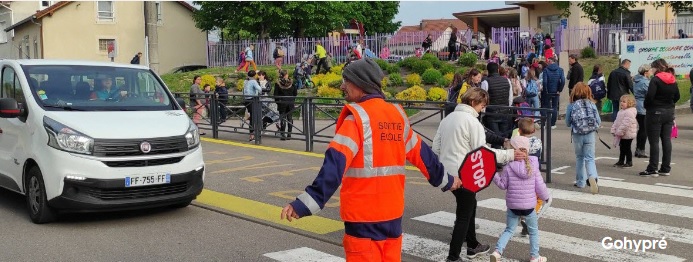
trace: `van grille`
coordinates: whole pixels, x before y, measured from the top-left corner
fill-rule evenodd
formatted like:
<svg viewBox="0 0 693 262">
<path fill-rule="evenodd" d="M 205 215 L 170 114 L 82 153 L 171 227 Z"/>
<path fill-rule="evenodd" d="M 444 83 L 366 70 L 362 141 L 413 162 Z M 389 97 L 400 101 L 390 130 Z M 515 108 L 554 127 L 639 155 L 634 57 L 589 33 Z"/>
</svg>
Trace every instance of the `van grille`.
<svg viewBox="0 0 693 262">
<path fill-rule="evenodd" d="M 150 155 L 168 154 L 188 151 L 188 146 L 187 141 L 184 136 L 178 136 L 176 137 L 157 138 L 147 139 L 94 139 L 94 156 L 106 157 L 125 156 Z M 140 144 L 145 141 L 151 144 L 151 151 L 145 155 L 140 149 Z"/>
<path fill-rule="evenodd" d="M 140 187 L 120 188 L 107 189 L 89 188 L 86 189 L 86 193 L 91 196 L 103 200 L 111 200 L 134 199 L 162 196 L 176 194 L 185 192 L 188 188 L 188 182 L 181 182 L 183 183 L 166 184 L 162 185 L 144 186 Z"/>
<path fill-rule="evenodd" d="M 145 160 L 141 160 L 119 161 L 103 161 L 103 163 L 110 167 L 138 167 L 155 166 L 171 164 L 177 163 L 181 161 L 184 157 L 175 157 L 171 158 L 157 159 Z"/>
</svg>

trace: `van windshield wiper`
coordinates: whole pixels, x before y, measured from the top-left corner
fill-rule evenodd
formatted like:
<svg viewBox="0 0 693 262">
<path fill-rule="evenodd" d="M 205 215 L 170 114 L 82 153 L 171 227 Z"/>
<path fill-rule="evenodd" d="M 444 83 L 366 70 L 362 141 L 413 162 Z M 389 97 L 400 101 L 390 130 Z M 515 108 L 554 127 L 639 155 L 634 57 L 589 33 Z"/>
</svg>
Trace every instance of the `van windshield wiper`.
<svg viewBox="0 0 693 262">
<path fill-rule="evenodd" d="M 59 108 L 64 110 L 65 111 L 86 111 L 86 110 L 79 108 L 72 107 L 71 105 L 61 105 L 47 104 L 49 105 L 44 105 L 44 107 L 51 108 Z"/>
</svg>

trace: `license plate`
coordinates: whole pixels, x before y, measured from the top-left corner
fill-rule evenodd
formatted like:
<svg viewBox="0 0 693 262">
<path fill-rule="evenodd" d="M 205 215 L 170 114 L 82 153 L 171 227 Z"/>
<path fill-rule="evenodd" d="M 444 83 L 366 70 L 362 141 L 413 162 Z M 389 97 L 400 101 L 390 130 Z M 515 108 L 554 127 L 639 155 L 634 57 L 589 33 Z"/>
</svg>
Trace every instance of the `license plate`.
<svg viewBox="0 0 693 262">
<path fill-rule="evenodd" d="M 125 179 L 125 187 L 129 187 L 142 186 L 151 185 L 166 184 L 170 183 L 170 173 L 157 173 L 155 174 L 138 175 L 127 177 Z"/>
</svg>

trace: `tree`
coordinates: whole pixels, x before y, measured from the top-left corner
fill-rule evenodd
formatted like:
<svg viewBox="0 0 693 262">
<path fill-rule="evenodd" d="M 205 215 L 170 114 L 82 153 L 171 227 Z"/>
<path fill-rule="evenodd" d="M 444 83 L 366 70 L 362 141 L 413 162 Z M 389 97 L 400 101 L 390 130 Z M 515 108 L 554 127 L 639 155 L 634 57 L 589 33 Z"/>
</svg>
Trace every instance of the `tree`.
<svg viewBox="0 0 693 262">
<path fill-rule="evenodd" d="M 204 30 L 220 29 L 232 38 L 242 38 L 243 35 L 233 33 L 242 31 L 250 32 L 250 37 L 273 38 L 291 36 L 299 38 L 304 37 L 319 37 L 326 36 L 328 32 L 341 28 L 352 19 L 356 19 L 364 23 L 365 30 L 369 33 L 390 33 L 395 31 L 399 28 L 400 22 L 395 23 L 391 22 L 398 11 L 399 2 L 344 2 L 340 1 L 316 2 L 283 1 L 267 2 L 251 1 L 236 2 L 213 2 L 201 1 L 194 3 L 202 7 L 193 14 L 197 27 Z"/>
<path fill-rule="evenodd" d="M 651 1 L 647 2 L 629 1 L 582 1 L 577 4 L 585 14 L 584 16 L 594 23 L 603 24 L 618 20 L 620 14 L 628 12 L 639 3 L 646 5 L 652 5 L 658 8 L 668 5 L 670 6 L 675 14 L 687 11 L 693 11 L 693 2 L 689 1 Z M 563 11 L 562 16 L 566 17 L 570 15 L 570 7 L 573 2 L 564 1 L 559 2 L 553 2 L 553 5 L 559 10 Z"/>
</svg>

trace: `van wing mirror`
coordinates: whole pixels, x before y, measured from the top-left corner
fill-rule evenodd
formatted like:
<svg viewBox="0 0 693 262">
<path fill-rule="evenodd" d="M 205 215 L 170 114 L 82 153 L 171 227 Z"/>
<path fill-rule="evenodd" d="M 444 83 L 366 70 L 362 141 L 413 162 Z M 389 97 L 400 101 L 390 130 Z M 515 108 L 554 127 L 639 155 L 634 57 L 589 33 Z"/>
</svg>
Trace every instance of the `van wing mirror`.
<svg viewBox="0 0 693 262">
<path fill-rule="evenodd" d="M 186 106 L 185 101 L 183 98 L 176 98 L 176 101 L 182 109 L 182 110 L 186 110 Z"/>
<path fill-rule="evenodd" d="M 16 118 L 21 116 L 23 112 L 23 111 L 19 106 L 18 102 L 14 99 L 10 98 L 0 98 L 0 118 Z"/>
</svg>

